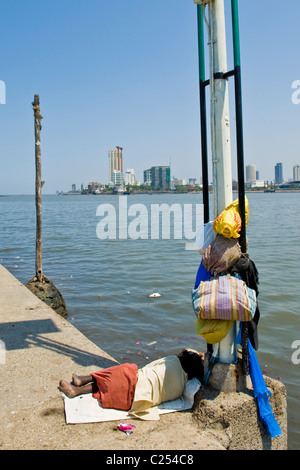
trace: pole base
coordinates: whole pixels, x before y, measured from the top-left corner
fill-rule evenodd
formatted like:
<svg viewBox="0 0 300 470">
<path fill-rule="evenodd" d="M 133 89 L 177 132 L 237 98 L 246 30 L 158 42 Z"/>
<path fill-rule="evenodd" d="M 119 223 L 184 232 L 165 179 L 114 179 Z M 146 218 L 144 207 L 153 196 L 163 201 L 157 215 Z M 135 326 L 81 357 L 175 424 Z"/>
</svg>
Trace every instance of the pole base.
<svg viewBox="0 0 300 470">
<path fill-rule="evenodd" d="M 220 362 L 216 362 L 213 366 L 210 376 L 207 383 L 207 387 L 216 390 L 220 392 L 228 393 L 237 392 L 243 392 L 252 388 L 251 380 L 249 375 L 243 374 L 242 364 L 238 362 L 234 364 L 229 364 Z"/>
</svg>

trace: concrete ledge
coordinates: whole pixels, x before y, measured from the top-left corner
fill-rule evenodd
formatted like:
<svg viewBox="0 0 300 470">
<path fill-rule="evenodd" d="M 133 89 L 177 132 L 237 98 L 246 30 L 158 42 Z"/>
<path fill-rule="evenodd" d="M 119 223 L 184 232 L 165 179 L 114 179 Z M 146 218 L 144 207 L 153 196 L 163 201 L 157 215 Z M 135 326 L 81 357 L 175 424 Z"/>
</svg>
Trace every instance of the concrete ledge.
<svg viewBox="0 0 300 470">
<path fill-rule="evenodd" d="M 70 380 L 73 372 L 85 375 L 95 370 L 117 364 L 114 359 L 89 340 L 70 323 L 41 301 L 4 268 L 0 264 L 0 339 L 4 342 L 6 350 L 0 363 L 1 401 L 0 414 L 1 427 L 0 440 L 0 450 L 150 450 L 154 449 L 167 450 L 197 450 L 214 449 L 223 450 L 223 446 L 216 440 L 206 439 L 199 431 L 190 412 L 164 415 L 159 422 L 144 422 L 134 419 L 135 431 L 129 436 L 117 429 L 118 422 L 112 422 L 66 425 L 65 421 L 63 400 L 58 385 L 60 378 Z M 177 431 L 178 427 L 184 429 L 186 433 L 178 435 Z"/>
<path fill-rule="evenodd" d="M 269 442 L 258 419 L 256 405 L 251 394 L 230 393 L 226 394 L 207 389 L 201 390 L 197 396 L 193 411 L 162 415 L 159 422 L 144 422 L 134 419 L 135 431 L 129 436 L 117 430 L 118 422 L 113 422 L 72 425 L 65 425 L 63 400 L 57 387 L 61 378 L 70 380 L 73 372 L 87 374 L 94 370 L 116 364 L 114 359 L 89 340 L 73 326 L 35 296 L 0 264 L 0 338 L 5 344 L 5 355 L 1 354 L 0 369 L 1 395 L 0 419 L 1 423 L 0 450 L 81 450 L 218 450 L 278 448 L 286 448 L 286 411 L 285 396 L 282 384 L 270 383 L 273 393 L 271 403 L 285 436 Z"/>
<path fill-rule="evenodd" d="M 209 430 L 213 434 L 217 432 L 219 436 L 223 436 L 223 440 L 228 443 L 227 450 L 287 450 L 287 424 L 286 401 L 286 394 L 285 387 L 282 383 L 267 377 L 265 378 L 266 384 L 272 395 L 270 402 L 274 416 L 281 428 L 282 433 L 282 437 L 277 437 L 272 439 L 259 418 L 257 405 L 251 389 L 247 392 L 231 393 L 219 392 L 211 388 L 201 389 L 197 395 L 194 407 L 194 418 L 202 431 Z"/>
</svg>

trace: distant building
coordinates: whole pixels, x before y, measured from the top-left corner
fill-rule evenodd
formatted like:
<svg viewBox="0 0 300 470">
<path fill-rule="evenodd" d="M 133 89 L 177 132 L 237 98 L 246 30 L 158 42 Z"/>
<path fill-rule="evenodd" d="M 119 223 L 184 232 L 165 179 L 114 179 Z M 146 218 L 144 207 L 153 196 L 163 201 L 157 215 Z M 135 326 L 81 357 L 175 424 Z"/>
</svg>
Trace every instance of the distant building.
<svg viewBox="0 0 300 470">
<path fill-rule="evenodd" d="M 186 186 L 187 184 L 187 180 L 185 179 L 174 178 L 174 184 L 175 188 L 177 186 Z"/>
<path fill-rule="evenodd" d="M 283 170 L 282 163 L 277 163 L 275 167 L 275 184 L 279 184 L 283 183 Z"/>
<path fill-rule="evenodd" d="M 151 186 L 154 187 L 161 189 L 170 189 L 171 187 L 171 183 L 170 166 L 155 166 L 150 168 L 151 174 Z"/>
<path fill-rule="evenodd" d="M 151 169 L 146 169 L 148 170 L 144 170 L 143 175 L 143 184 L 149 186 L 151 186 Z"/>
<path fill-rule="evenodd" d="M 132 186 L 135 185 L 135 178 L 134 169 L 127 169 L 125 175 L 124 181 L 126 186 L 128 185 Z"/>
<path fill-rule="evenodd" d="M 254 165 L 247 165 L 246 168 L 246 183 L 251 183 L 249 184 L 255 183 L 256 179 L 256 166 Z"/>
<path fill-rule="evenodd" d="M 256 180 L 257 180 L 261 179 L 258 177 L 260 176 L 259 171 L 256 170 Z"/>
<path fill-rule="evenodd" d="M 195 186 L 196 184 L 196 178 L 189 178 L 189 186 Z"/>
<path fill-rule="evenodd" d="M 89 182 L 86 189 L 86 192 L 90 194 L 95 193 L 100 193 L 102 189 L 102 185 L 98 182 Z"/>
<path fill-rule="evenodd" d="M 75 192 L 76 190 L 76 184 L 72 184 L 72 192 Z"/>
<path fill-rule="evenodd" d="M 300 165 L 294 165 L 293 168 L 293 181 L 300 181 Z"/>
<path fill-rule="evenodd" d="M 262 188 L 266 185 L 265 184 L 264 180 L 256 180 L 253 184 L 252 182 L 250 186 L 253 187 L 251 188 L 258 187 Z"/>
<path fill-rule="evenodd" d="M 113 170 L 112 176 L 111 180 L 110 185 L 118 187 L 123 186 L 124 182 L 123 173 L 119 171 Z"/>
<path fill-rule="evenodd" d="M 123 148 L 118 146 L 115 149 L 108 152 L 109 160 L 109 183 L 113 182 L 113 178 L 114 172 L 118 172 L 122 174 L 122 178 L 123 176 Z"/>
</svg>

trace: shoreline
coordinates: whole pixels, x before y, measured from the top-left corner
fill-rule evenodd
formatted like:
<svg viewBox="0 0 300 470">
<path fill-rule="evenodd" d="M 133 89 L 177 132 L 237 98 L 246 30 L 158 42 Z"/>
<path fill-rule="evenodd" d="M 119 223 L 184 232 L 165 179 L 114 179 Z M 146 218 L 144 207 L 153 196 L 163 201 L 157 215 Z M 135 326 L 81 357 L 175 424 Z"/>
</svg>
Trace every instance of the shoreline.
<svg viewBox="0 0 300 470">
<path fill-rule="evenodd" d="M 178 194 L 187 194 L 191 195 L 196 194 L 202 194 L 202 191 L 174 191 L 170 190 L 166 191 L 162 190 L 160 191 L 134 191 L 130 193 L 125 192 L 115 193 L 110 192 L 92 193 L 84 194 L 86 193 L 76 193 L 68 192 L 60 194 L 50 193 L 46 193 L 42 196 L 95 196 L 130 195 L 142 195 L 146 194 L 150 195 L 159 194 L 171 194 L 169 195 Z M 250 194 L 262 194 L 267 193 L 273 194 L 277 193 L 282 194 L 287 194 L 300 193 L 300 189 L 281 189 L 283 190 L 276 189 L 275 191 L 271 190 L 272 191 L 257 190 L 253 191 L 249 190 L 246 190 L 245 193 Z M 31 196 L 35 197 L 35 194 L 14 194 L 0 195 L 0 197 L 10 197 Z M 233 194 L 237 194 L 238 192 L 237 190 L 233 190 Z M 213 191 L 209 191 L 209 194 L 213 195 Z"/>
</svg>

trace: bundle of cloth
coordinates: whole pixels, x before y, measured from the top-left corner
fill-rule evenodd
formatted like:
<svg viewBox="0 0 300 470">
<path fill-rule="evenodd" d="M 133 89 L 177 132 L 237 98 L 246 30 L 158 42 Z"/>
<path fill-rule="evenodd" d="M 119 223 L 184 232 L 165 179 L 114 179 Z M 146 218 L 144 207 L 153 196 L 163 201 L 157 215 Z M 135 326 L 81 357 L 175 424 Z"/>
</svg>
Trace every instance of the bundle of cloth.
<svg viewBox="0 0 300 470">
<path fill-rule="evenodd" d="M 213 230 L 214 222 L 209 222 L 204 229 L 204 236 L 200 243 L 198 242 L 198 251 L 203 256 L 197 273 L 194 290 L 197 289 L 201 281 L 206 281 L 222 275 L 227 275 L 236 276 L 244 281 L 249 288 L 254 290 L 257 298 L 258 294 L 259 275 L 254 262 L 249 258 L 248 254 L 242 253 L 238 238 L 229 238 L 217 233 Z M 258 303 L 256 300 L 256 307 L 255 312 L 252 318 L 248 323 L 249 338 L 254 348 L 258 350 L 258 338 L 257 327 L 260 316 Z M 203 321 L 200 328 L 203 329 Z"/>
<path fill-rule="evenodd" d="M 249 369 L 255 396 L 258 404 L 260 417 L 266 426 L 272 437 L 281 436 L 281 430 L 273 414 L 268 398 L 271 393 L 267 389 L 254 350 L 258 350 L 258 335 L 257 328 L 260 316 L 260 312 L 257 300 L 258 294 L 259 275 L 254 262 L 249 258 L 247 245 L 246 253 L 242 253 L 239 241 L 239 235 L 241 228 L 241 222 L 238 210 L 238 201 L 234 201 L 214 222 L 209 222 L 204 228 L 202 239 L 200 243 L 201 236 L 196 237 L 196 243 L 202 258 L 197 274 L 192 296 L 194 310 L 197 316 L 196 325 L 196 331 L 207 340 L 208 344 L 214 344 L 227 334 L 233 322 L 228 320 L 212 319 L 207 320 L 198 317 L 202 314 L 206 301 L 211 319 L 217 308 L 219 289 L 208 289 L 208 302 L 204 299 L 201 305 L 201 298 L 206 292 L 203 286 L 213 284 L 214 280 L 223 275 L 240 279 L 255 296 L 255 306 L 248 321 L 248 335 Z M 239 298 L 229 289 L 224 298 L 223 303 L 232 304 Z M 235 342 L 241 345 L 241 325 Z M 248 221 L 249 211 L 248 202 L 246 198 L 246 226 Z M 204 383 L 208 382 L 206 376 Z"/>
</svg>

